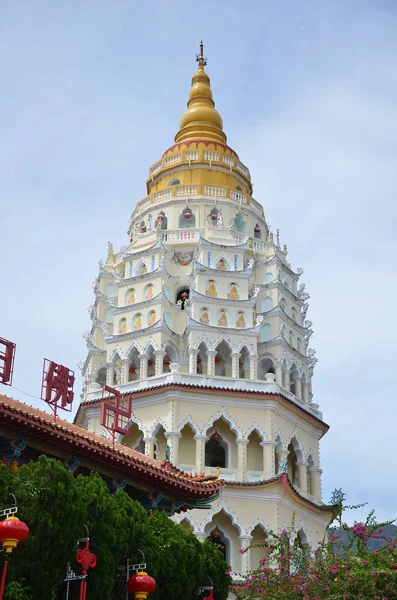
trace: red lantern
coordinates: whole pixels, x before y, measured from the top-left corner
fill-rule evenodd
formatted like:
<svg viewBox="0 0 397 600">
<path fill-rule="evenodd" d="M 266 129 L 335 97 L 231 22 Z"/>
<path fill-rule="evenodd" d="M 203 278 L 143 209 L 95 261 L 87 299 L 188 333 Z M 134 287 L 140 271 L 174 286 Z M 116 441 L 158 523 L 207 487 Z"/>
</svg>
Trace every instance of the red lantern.
<svg viewBox="0 0 397 600">
<path fill-rule="evenodd" d="M 141 571 L 132 576 L 128 579 L 127 586 L 128 592 L 134 594 L 136 600 L 146 600 L 147 596 L 155 591 L 156 587 L 156 581 L 150 576 L 145 572 Z"/>
<path fill-rule="evenodd" d="M 157 216 L 157 220 L 161 221 L 164 220 L 165 216 L 164 218 L 164 215 L 160 214 Z"/>
<path fill-rule="evenodd" d="M 163 362 L 164 365 L 168 365 L 172 362 L 168 359 L 164 359 Z"/>
<path fill-rule="evenodd" d="M 221 361 L 222 360 L 221 357 L 217 356 L 215 358 L 215 363 L 218 363 L 218 365 Z"/>
<path fill-rule="evenodd" d="M 146 227 L 144 224 L 141 228 L 142 233 L 143 232 L 146 232 Z"/>
<path fill-rule="evenodd" d="M 214 220 L 218 219 L 217 218 L 217 214 L 216 213 L 212 213 L 211 215 L 211 219 Z"/>
<path fill-rule="evenodd" d="M 148 366 L 152 366 L 153 364 L 153 362 L 150 358 L 148 361 Z"/>
<path fill-rule="evenodd" d="M 261 228 L 258 226 L 257 225 L 254 229 L 255 234 L 256 233 L 260 233 L 261 232 Z"/>
<path fill-rule="evenodd" d="M 129 369 L 129 373 L 135 373 L 136 369 L 135 367 L 130 367 Z"/>
<path fill-rule="evenodd" d="M 6 553 L 9 554 L 15 549 L 18 544 L 26 539 L 29 534 L 29 530 L 26 524 L 15 516 L 11 516 L 0 522 L 0 541 Z"/>
<path fill-rule="evenodd" d="M 190 212 L 186 212 L 184 216 L 186 219 L 190 219 L 192 215 Z"/>
</svg>

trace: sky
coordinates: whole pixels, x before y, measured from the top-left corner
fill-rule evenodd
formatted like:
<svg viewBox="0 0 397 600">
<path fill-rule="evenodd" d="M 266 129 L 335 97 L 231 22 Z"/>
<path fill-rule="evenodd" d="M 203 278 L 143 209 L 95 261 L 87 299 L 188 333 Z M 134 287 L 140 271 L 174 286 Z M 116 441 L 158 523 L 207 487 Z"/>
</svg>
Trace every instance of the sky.
<svg viewBox="0 0 397 600">
<path fill-rule="evenodd" d="M 0 215 L 1 271 L 0 280 L 0 336 L 18 343 L 13 390 L 0 385 L 0 392 L 44 409 L 44 403 L 17 390 L 39 397 L 43 357 L 48 357 L 74 369 L 87 352 L 82 335 L 90 325 L 87 308 L 93 301 L 92 283 L 110 239 L 116 248 L 127 243 L 128 219 L 137 201 L 144 197 L 148 169 L 172 143 L 187 100 L 199 42 L 203 38 L 216 106 L 223 118 L 228 141 L 251 171 L 255 199 L 262 203 L 272 230 L 280 229 L 281 242 L 288 244 L 291 265 L 304 268 L 302 280 L 311 296 L 308 316 L 314 323 L 313 344 L 319 360 L 313 382 L 314 397 L 331 429 L 321 443 L 324 501 L 335 487 L 344 489 L 349 504 L 367 502 L 381 520 L 397 518 L 396 437 L 396 298 L 397 88 L 397 3 L 393 0 L 305 0 L 255 1 L 218 0 L 151 2 L 87 0 L 1 0 L 0 5 L 0 177 Z M 363 518 L 367 507 L 346 518 Z"/>
</svg>

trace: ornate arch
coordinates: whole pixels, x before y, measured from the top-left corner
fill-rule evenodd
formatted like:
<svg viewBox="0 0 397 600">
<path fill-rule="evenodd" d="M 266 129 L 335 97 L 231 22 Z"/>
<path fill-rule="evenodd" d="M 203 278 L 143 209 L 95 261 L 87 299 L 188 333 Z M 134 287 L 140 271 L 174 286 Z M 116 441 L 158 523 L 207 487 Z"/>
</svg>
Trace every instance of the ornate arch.
<svg viewBox="0 0 397 600">
<path fill-rule="evenodd" d="M 259 517 L 251 524 L 249 528 L 247 528 L 247 535 L 251 535 L 256 526 L 259 525 L 268 533 L 272 530 L 271 529 L 268 524 L 264 522 L 262 518 Z"/>
<path fill-rule="evenodd" d="M 209 428 L 212 427 L 214 422 L 220 418 L 223 417 L 225 421 L 229 424 L 231 430 L 238 438 L 242 438 L 242 434 L 241 430 L 234 419 L 229 415 L 224 407 L 220 411 L 210 418 L 209 420 L 203 428 L 203 434 L 206 435 Z"/>
<path fill-rule="evenodd" d="M 285 445 L 285 449 L 287 449 L 289 445 L 295 437 L 295 439 L 298 445 L 297 449 L 294 448 L 295 452 L 298 449 L 301 454 L 302 458 L 303 458 L 305 454 L 303 448 L 303 446 L 300 439 L 298 434 L 297 433 L 295 429 L 290 435 L 287 440 Z"/>
<path fill-rule="evenodd" d="M 126 428 L 126 433 L 124 434 L 120 434 L 117 439 L 116 442 L 121 443 L 122 438 L 126 435 L 128 435 L 129 427 L 130 429 L 131 424 L 135 423 L 138 427 L 142 433 L 144 438 L 147 437 L 147 430 L 145 426 L 143 425 L 142 421 L 133 415 L 132 414 L 130 420 L 128 424 L 128 428 Z"/>
<path fill-rule="evenodd" d="M 138 262 L 138 263 L 134 270 L 134 274 L 135 276 L 139 276 L 140 275 L 140 271 L 143 265 L 146 267 L 148 273 L 149 271 L 149 263 L 146 259 L 142 257 Z"/>
<path fill-rule="evenodd" d="M 311 546 L 312 546 L 311 541 L 311 539 L 305 528 L 305 524 L 303 519 L 301 519 L 299 525 L 297 525 L 295 530 L 291 535 L 291 541 L 294 542 L 298 535 L 301 530 L 302 532 L 306 538 L 306 543 Z"/>
<path fill-rule="evenodd" d="M 194 344 L 193 349 L 198 349 L 199 347 L 202 343 L 206 346 L 207 350 L 211 350 L 211 344 L 206 336 L 207 335 L 202 335 L 201 337 L 196 340 Z"/>
<path fill-rule="evenodd" d="M 178 359 L 180 358 L 178 350 L 174 344 L 170 341 L 166 341 L 162 346 L 161 349 L 165 351 L 167 347 L 173 348 L 172 349 L 175 354 L 176 358 Z"/>
<path fill-rule="evenodd" d="M 114 363 L 116 355 L 118 355 L 118 357 L 121 361 L 124 357 L 124 355 L 120 348 L 117 345 L 113 350 L 109 358 L 109 363 Z"/>
<path fill-rule="evenodd" d="M 143 353 L 143 350 L 136 340 L 133 340 L 129 346 L 126 352 L 125 353 L 126 358 L 134 348 L 138 351 L 139 355 Z"/>
<path fill-rule="evenodd" d="M 177 430 L 178 433 L 180 433 L 184 427 L 186 425 L 190 425 L 196 435 L 198 435 L 200 432 L 199 426 L 197 424 L 189 414 L 182 422 L 181 422 Z"/>
<path fill-rule="evenodd" d="M 180 525 L 183 520 L 185 520 L 190 524 L 192 528 L 194 533 L 198 532 L 197 526 L 191 515 L 186 512 L 185 513 L 181 513 L 176 519 L 176 523 Z"/>
<path fill-rule="evenodd" d="M 254 349 L 250 343 L 248 341 L 244 340 L 236 347 L 236 352 L 241 352 L 241 350 L 245 347 L 247 350 L 250 356 L 252 356 L 256 355 L 256 353 Z"/>
<path fill-rule="evenodd" d="M 313 463 L 315 468 L 318 468 L 318 463 L 313 454 L 313 451 L 310 449 L 306 455 L 304 455 L 304 458 L 305 462 L 309 463 L 310 458 L 311 459 Z"/>
<path fill-rule="evenodd" d="M 150 346 L 152 346 L 154 352 L 158 350 L 158 346 L 151 337 L 150 337 L 146 343 L 145 347 L 144 348 L 144 353 L 148 353 L 147 352 Z"/>
<path fill-rule="evenodd" d="M 150 431 L 149 437 L 155 438 L 161 426 L 163 427 L 165 432 L 167 432 L 168 428 L 166 424 L 162 418 L 158 417 L 155 422 Z"/>
<path fill-rule="evenodd" d="M 245 535 L 245 529 L 243 525 L 239 519 L 234 511 L 232 511 L 226 503 L 224 499 L 222 499 L 219 505 L 211 510 L 207 517 L 201 524 L 201 532 L 205 533 L 205 528 L 212 520 L 214 516 L 220 512 L 224 511 L 226 515 L 230 517 L 234 526 L 239 530 L 240 535 Z"/>
<path fill-rule="evenodd" d="M 278 430 L 275 435 L 273 440 L 276 448 L 277 440 L 278 439 L 279 439 L 281 446 L 284 450 L 285 446 L 283 441 L 283 437 L 282 434 L 280 430 Z"/>
<path fill-rule="evenodd" d="M 254 423 L 247 431 L 245 435 L 245 438 L 248 439 L 249 435 L 254 431 L 256 430 L 259 435 L 262 439 L 263 442 L 266 441 L 266 435 L 262 428 L 255 422 Z"/>
<path fill-rule="evenodd" d="M 105 368 L 106 370 L 107 366 L 106 363 L 99 363 L 94 369 L 91 373 L 97 375 L 99 371 L 101 368 Z"/>
<path fill-rule="evenodd" d="M 223 334 L 218 338 L 213 343 L 211 349 L 215 351 L 218 346 L 218 345 L 224 341 L 230 348 L 232 353 L 233 352 L 237 351 L 236 350 L 235 346 L 232 341 L 227 335 Z"/>
</svg>

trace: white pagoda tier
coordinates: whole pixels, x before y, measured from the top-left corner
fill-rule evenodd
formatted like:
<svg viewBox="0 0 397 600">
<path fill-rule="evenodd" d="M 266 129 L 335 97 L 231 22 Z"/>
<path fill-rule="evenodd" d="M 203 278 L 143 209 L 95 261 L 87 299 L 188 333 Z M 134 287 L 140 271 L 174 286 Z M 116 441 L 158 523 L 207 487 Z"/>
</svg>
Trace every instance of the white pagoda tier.
<svg viewBox="0 0 397 600">
<path fill-rule="evenodd" d="M 312 375 L 316 359 L 308 344 L 313 331 L 306 317 L 309 297 L 299 280 L 303 270 L 293 269 L 287 259 L 287 248 L 268 229 L 262 205 L 253 199 L 250 172 L 227 142 L 220 115 L 215 109 L 201 48 L 188 102 L 175 142 L 149 170 L 146 196 L 138 202 L 130 218 L 129 242 L 115 253 L 112 244 L 94 282 L 95 302 L 90 308 L 92 327 L 85 335 L 89 352 L 82 366 L 84 386 L 76 423 L 92 431 L 101 433 L 100 414 L 101 385 L 106 383 L 133 397 L 133 415 L 128 433 L 118 441 L 158 459 L 168 460 L 185 472 L 210 474 L 220 469 L 220 477 L 226 481 L 221 497 L 208 510 L 193 510 L 179 518 L 184 526 L 191 528 L 200 540 L 215 535 L 235 573 L 245 573 L 256 566 L 260 550 L 252 550 L 241 555 L 237 552 L 262 539 L 269 530 L 280 531 L 294 523 L 298 542 L 315 546 L 322 537 L 331 513 L 321 500 L 321 478 L 319 441 L 328 429 L 317 404 L 313 402 Z"/>
</svg>

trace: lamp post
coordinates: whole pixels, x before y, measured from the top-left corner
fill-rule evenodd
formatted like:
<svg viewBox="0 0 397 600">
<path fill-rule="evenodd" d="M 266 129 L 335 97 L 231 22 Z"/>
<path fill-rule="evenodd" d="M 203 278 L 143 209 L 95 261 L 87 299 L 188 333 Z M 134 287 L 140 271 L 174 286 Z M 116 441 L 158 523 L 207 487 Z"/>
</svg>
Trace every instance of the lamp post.
<svg viewBox="0 0 397 600">
<path fill-rule="evenodd" d="M 146 566 L 145 557 L 142 551 L 138 549 L 138 550 L 142 555 L 144 562 L 130 565 L 128 560 L 127 563 L 127 600 L 130 594 L 134 595 L 135 600 L 146 600 L 147 596 L 155 591 L 156 587 L 156 581 L 145 572 Z M 135 571 L 135 574 L 130 576 L 131 571 Z"/>
<path fill-rule="evenodd" d="M 77 552 L 75 562 L 81 566 L 81 575 L 76 575 L 72 569 L 70 563 L 68 565 L 65 580 L 67 584 L 66 598 L 69 599 L 69 586 L 71 581 L 80 580 L 79 600 L 85 600 L 86 598 L 88 569 L 94 568 L 96 566 L 97 562 L 96 556 L 89 550 L 89 534 L 88 527 L 84 525 L 87 533 L 86 537 L 79 539 L 76 544 L 78 549 Z M 79 548 L 81 543 L 84 543 L 83 548 Z"/>
<path fill-rule="evenodd" d="M 17 517 L 15 515 L 17 511 L 16 501 L 14 495 L 15 505 L 16 506 L 0 511 L 0 517 L 6 517 L 0 523 L 0 542 L 2 545 L 5 553 L 5 557 L 0 582 L 0 600 L 2 600 L 3 596 L 8 565 L 8 556 L 16 548 L 18 544 L 26 539 L 29 534 L 29 530 L 26 524 Z"/>
</svg>

